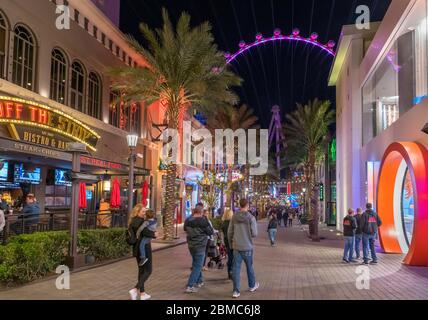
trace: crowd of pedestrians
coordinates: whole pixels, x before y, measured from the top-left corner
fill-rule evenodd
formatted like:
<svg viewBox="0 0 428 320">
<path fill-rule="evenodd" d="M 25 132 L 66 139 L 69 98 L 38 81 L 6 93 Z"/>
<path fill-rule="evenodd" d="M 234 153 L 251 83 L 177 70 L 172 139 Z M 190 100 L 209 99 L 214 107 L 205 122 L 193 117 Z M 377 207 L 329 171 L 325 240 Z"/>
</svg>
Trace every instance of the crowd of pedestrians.
<svg viewBox="0 0 428 320">
<path fill-rule="evenodd" d="M 200 288 L 204 286 L 204 272 L 210 248 L 220 232 L 223 234 L 223 241 L 227 258 L 227 278 L 232 281 L 232 298 L 238 298 L 241 294 L 241 274 L 242 264 L 245 263 L 249 292 L 255 292 L 259 287 L 253 266 L 254 256 L 254 248 L 253 239 L 257 237 L 258 231 L 256 217 L 250 212 L 248 199 L 240 199 L 240 209 L 235 213 L 227 208 L 222 215 L 220 230 L 215 230 L 209 216 L 209 211 L 204 209 L 204 205 L 200 203 L 193 209 L 192 214 L 184 223 L 184 229 L 186 233 L 188 249 L 192 260 L 191 270 L 185 291 L 189 294 L 197 293 Z M 382 224 L 381 220 L 373 208 L 372 204 L 368 203 L 365 211 L 349 209 L 347 215 L 343 220 L 344 250 L 343 261 L 346 263 L 357 262 L 361 257 L 364 264 L 377 264 L 378 260 L 375 248 L 375 244 L 378 234 L 378 229 Z M 136 285 L 129 293 L 132 300 L 137 300 L 139 295 L 141 300 L 146 300 L 152 298 L 145 290 L 145 284 L 152 272 L 152 255 L 151 240 L 157 238 L 155 213 L 138 204 L 134 209 L 130 218 L 127 234 L 127 242 L 133 246 L 133 254 L 136 259 L 138 268 L 138 280 Z M 300 212 L 288 207 L 277 207 L 268 209 L 268 225 L 267 230 L 271 246 L 276 246 L 276 236 L 282 220 L 285 227 L 291 227 L 294 218 L 301 218 Z"/>
<path fill-rule="evenodd" d="M 380 218 L 373 208 L 372 204 L 368 203 L 366 206 L 366 211 L 363 212 L 362 209 L 357 209 L 356 214 L 353 209 L 349 209 L 347 215 L 343 221 L 343 233 L 345 242 L 343 260 L 345 263 L 358 262 L 361 258 L 360 244 L 362 243 L 363 254 L 362 259 L 364 264 L 378 264 L 378 259 L 375 248 L 375 242 L 378 237 L 378 229 L 382 223 Z"/>
</svg>

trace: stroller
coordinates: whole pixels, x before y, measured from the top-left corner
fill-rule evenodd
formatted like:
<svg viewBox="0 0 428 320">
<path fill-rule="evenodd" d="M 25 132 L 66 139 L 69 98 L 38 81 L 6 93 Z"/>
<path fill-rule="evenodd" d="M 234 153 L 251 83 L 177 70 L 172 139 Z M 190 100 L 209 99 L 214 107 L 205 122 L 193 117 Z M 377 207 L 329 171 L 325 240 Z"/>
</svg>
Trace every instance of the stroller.
<svg viewBox="0 0 428 320">
<path fill-rule="evenodd" d="M 217 233 L 212 237 L 215 239 L 210 239 L 209 242 L 208 247 L 207 256 L 209 259 L 208 265 L 207 263 L 208 268 L 212 269 L 216 267 L 219 269 L 223 269 L 225 265 L 223 261 L 226 258 L 227 254 L 225 246 L 219 237 Z"/>
</svg>

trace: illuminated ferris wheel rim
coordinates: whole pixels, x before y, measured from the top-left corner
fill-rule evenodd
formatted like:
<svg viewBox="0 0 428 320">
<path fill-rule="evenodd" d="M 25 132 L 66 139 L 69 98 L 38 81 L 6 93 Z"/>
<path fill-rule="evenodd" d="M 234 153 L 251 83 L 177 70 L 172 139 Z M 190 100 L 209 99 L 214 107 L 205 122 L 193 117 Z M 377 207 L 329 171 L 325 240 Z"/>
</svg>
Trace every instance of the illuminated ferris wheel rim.
<svg viewBox="0 0 428 320">
<path fill-rule="evenodd" d="M 289 41 L 303 42 L 315 46 L 328 53 L 330 56 L 335 57 L 336 55 L 335 51 L 333 50 L 336 44 L 332 39 L 325 44 L 318 42 L 318 34 L 313 32 L 309 38 L 305 38 L 300 36 L 300 30 L 296 28 L 293 31 L 291 35 L 282 35 L 280 29 L 275 29 L 273 37 L 265 38 L 260 33 L 256 35 L 256 41 L 250 44 L 246 44 L 243 40 L 239 44 L 239 50 L 233 54 L 229 53 L 225 54 L 226 63 L 229 64 L 241 55 L 252 48 L 269 42 L 286 40 Z"/>
</svg>

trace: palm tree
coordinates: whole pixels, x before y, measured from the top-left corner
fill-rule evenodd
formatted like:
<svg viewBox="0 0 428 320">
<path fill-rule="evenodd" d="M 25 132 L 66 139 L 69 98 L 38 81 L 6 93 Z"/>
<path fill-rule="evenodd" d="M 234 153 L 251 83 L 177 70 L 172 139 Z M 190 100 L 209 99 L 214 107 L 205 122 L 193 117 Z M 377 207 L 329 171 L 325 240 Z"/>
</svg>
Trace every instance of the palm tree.
<svg viewBox="0 0 428 320">
<path fill-rule="evenodd" d="M 284 127 L 285 134 L 288 146 L 291 150 L 295 150 L 294 156 L 295 165 L 301 165 L 303 169 L 307 184 L 308 196 L 310 205 L 308 207 L 308 219 L 310 222 L 310 234 L 313 240 L 318 241 L 318 222 L 319 220 L 317 188 L 315 178 L 315 171 L 317 162 L 325 149 L 329 127 L 335 120 L 335 115 L 334 111 L 330 109 L 331 105 L 330 101 L 320 101 L 316 99 L 305 105 L 298 104 L 296 111 L 291 114 L 287 115 L 287 121 Z"/>
<path fill-rule="evenodd" d="M 161 29 L 152 30 L 148 25 L 141 23 L 140 29 L 148 45 L 144 47 L 131 37 L 128 39 L 130 44 L 146 59 L 148 66 L 135 68 L 129 67 L 122 67 L 111 70 L 113 81 L 113 89 L 123 92 L 123 98 L 129 101 L 141 101 L 148 105 L 160 100 L 166 108 L 166 118 L 168 125 L 168 129 L 177 129 L 183 112 L 190 109 L 198 109 L 208 116 L 222 106 L 237 103 L 237 96 L 231 91 L 231 87 L 240 85 L 241 79 L 227 69 L 223 55 L 216 46 L 209 22 L 193 28 L 190 25 L 190 17 L 186 12 L 181 15 L 175 29 L 171 23 L 168 12 L 162 9 L 163 25 Z M 172 240 L 174 228 L 173 222 L 176 199 L 170 195 L 175 194 L 175 183 L 177 168 L 175 163 L 168 163 L 166 182 L 164 236 L 165 240 Z"/>
<path fill-rule="evenodd" d="M 257 129 L 260 127 L 257 125 L 259 118 L 253 114 L 255 111 L 244 104 L 240 106 L 227 106 L 219 111 L 215 116 L 209 118 L 208 122 L 208 126 L 213 133 L 217 129 L 231 129 L 234 131 L 241 129 L 245 130 L 252 129 Z M 232 197 L 232 176 L 233 164 L 228 164 L 227 177 L 227 195 L 226 206 L 231 207 Z M 245 172 L 245 176 L 246 178 L 249 171 L 248 165 L 246 165 Z M 235 157 L 238 153 L 238 147 L 235 143 Z M 244 179 L 247 181 L 249 179 Z"/>
</svg>

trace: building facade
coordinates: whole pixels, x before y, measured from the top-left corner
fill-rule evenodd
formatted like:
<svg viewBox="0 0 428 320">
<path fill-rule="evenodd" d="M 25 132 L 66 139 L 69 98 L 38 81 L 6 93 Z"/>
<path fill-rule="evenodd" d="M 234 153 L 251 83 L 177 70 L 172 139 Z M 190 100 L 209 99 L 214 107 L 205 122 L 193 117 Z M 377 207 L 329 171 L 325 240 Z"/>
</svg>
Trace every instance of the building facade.
<svg viewBox="0 0 428 320">
<path fill-rule="evenodd" d="M 100 198 L 108 198 L 112 179 L 119 178 L 123 207 L 127 206 L 129 149 L 125 137 L 130 133 L 137 134 L 140 139 L 136 150 L 137 154 L 134 202 L 141 202 L 141 185 L 146 181 L 150 184 L 149 205 L 160 214 L 161 180 L 158 170 L 159 144 L 153 142 L 153 123 L 162 123 L 163 116 L 158 104 L 147 106 L 140 104 L 126 105 L 118 101 L 119 94 L 111 90 L 111 81 L 108 68 L 126 65 L 136 67 L 145 65 L 144 59 L 128 45 L 124 36 L 119 30 L 119 1 L 107 1 L 55 0 L 30 1 L 24 0 L 8 0 L 0 3 L 0 154 L 1 168 L 0 189 L 12 201 L 17 201 L 27 193 L 34 193 L 40 204 L 42 212 L 69 208 L 71 199 L 70 183 L 63 178 L 63 172 L 71 169 L 71 155 L 66 151 L 70 142 L 82 142 L 87 146 L 89 154 L 81 157 L 82 170 L 100 176 L 103 181 L 87 185 L 88 210 L 94 210 Z"/>
<path fill-rule="evenodd" d="M 369 30 L 359 30 L 354 26 L 344 26 L 336 59 L 330 77 L 330 84 L 337 87 L 337 226 L 341 228 L 343 218 L 348 208 L 364 207 L 367 202 L 373 203 L 384 222 L 379 230 L 380 242 L 386 253 L 407 253 L 404 263 L 412 265 L 428 265 L 428 244 L 426 234 L 428 230 L 428 135 L 422 131 L 428 120 L 428 15 L 428 0 L 401 0 L 392 2 L 382 22 L 372 23 Z"/>
</svg>

